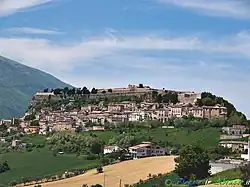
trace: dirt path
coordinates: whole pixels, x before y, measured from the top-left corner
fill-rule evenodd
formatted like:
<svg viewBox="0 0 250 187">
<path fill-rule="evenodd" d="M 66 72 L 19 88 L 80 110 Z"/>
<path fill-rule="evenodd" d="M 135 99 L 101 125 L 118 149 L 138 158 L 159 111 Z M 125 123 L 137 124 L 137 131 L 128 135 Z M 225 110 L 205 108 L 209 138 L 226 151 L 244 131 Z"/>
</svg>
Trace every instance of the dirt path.
<svg viewBox="0 0 250 187">
<path fill-rule="evenodd" d="M 100 184 L 104 186 L 104 179 L 105 181 L 105 187 L 119 187 L 120 179 L 122 185 L 127 184 L 132 184 L 137 183 L 140 179 L 145 180 L 149 174 L 168 173 L 174 169 L 174 158 L 176 157 L 170 156 L 164 156 L 162 157 L 154 157 L 128 161 L 122 162 L 117 164 L 104 167 L 104 174 L 97 174 L 95 170 L 91 170 L 82 175 L 71 178 L 53 182 L 49 183 L 43 183 L 42 186 L 45 187 L 82 187 L 83 184 L 88 184 L 88 186 L 95 184 Z"/>
</svg>

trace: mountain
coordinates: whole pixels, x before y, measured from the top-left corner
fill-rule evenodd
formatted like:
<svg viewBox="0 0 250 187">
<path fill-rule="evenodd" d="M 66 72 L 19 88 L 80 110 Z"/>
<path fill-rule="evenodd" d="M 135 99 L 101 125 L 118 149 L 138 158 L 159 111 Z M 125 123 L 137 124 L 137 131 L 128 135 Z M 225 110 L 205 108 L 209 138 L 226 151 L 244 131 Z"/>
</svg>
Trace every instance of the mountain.
<svg viewBox="0 0 250 187">
<path fill-rule="evenodd" d="M 23 115 L 27 109 L 30 100 L 34 93 L 40 90 L 43 90 L 47 88 L 66 87 L 66 86 L 71 87 L 71 86 L 63 82 L 49 74 L 48 74 L 37 69 L 26 66 L 14 61 L 1 56 L 0 57 L 0 118 L 6 118 Z"/>
</svg>

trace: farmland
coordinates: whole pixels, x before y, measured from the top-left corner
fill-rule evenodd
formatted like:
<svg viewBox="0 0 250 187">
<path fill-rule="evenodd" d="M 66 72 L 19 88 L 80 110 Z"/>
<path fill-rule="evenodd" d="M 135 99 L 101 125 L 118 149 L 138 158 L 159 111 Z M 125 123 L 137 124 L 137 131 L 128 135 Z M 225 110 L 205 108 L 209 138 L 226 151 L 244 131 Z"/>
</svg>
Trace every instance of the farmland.
<svg viewBox="0 0 250 187">
<path fill-rule="evenodd" d="M 120 179 L 123 187 L 125 183 L 126 184 L 132 184 L 137 183 L 140 179 L 145 180 L 148 178 L 149 173 L 154 174 L 171 172 L 174 168 L 174 156 L 164 156 L 162 157 L 154 157 L 135 160 L 125 161 L 117 164 L 104 167 L 104 173 L 100 174 L 96 174 L 96 170 L 91 170 L 86 173 L 82 175 L 67 179 L 59 181 L 49 183 L 45 183 L 41 186 L 46 187 L 66 187 L 71 186 L 80 187 L 84 184 L 88 184 L 89 186 L 93 184 L 99 184 L 104 185 L 104 175 L 105 177 L 105 186 L 114 187 L 119 186 Z"/>
<path fill-rule="evenodd" d="M 84 158 L 78 157 L 74 155 L 63 155 L 53 156 L 51 152 L 45 148 L 39 150 L 35 150 L 31 152 L 17 152 L 7 153 L 0 156 L 0 160 L 7 160 L 11 168 L 11 170 L 7 172 L 0 174 L 0 184 L 7 185 L 11 181 L 15 180 L 19 183 L 21 178 L 26 177 L 30 178 L 35 177 L 48 175 L 66 171 L 70 169 L 79 168 L 84 168 L 92 166 L 90 165 L 95 165 L 100 164 L 100 160 L 85 160 Z"/>
<path fill-rule="evenodd" d="M 70 169 L 91 167 L 89 166 L 93 165 L 97 165 L 101 163 L 100 159 L 92 160 L 86 160 L 86 157 L 81 156 L 74 154 L 68 154 L 53 156 L 52 152 L 49 148 L 46 142 L 46 137 L 40 136 L 25 136 L 20 139 L 25 143 L 42 144 L 46 145 L 42 148 L 35 148 L 29 152 L 25 150 L 17 151 L 1 154 L 0 155 L 0 161 L 4 161 L 7 160 L 11 168 L 11 170 L 7 172 L 0 174 L 0 184 L 7 184 L 11 181 L 15 180 L 19 183 L 21 178 L 25 178 L 42 177 L 42 176 L 60 173 Z M 214 128 L 210 128 L 202 129 L 195 131 L 189 130 L 188 128 L 172 129 L 165 129 L 157 128 L 153 129 L 143 128 L 135 128 L 133 129 L 128 129 L 126 133 L 132 134 L 136 137 L 138 141 L 142 141 L 149 140 L 162 145 L 160 146 L 180 146 L 198 142 L 207 148 L 214 148 L 217 144 L 219 140 L 220 133 L 219 129 Z M 115 138 L 121 134 L 121 132 L 113 130 L 114 131 L 94 132 L 89 132 L 79 133 L 80 136 L 95 136 L 101 139 L 107 146 L 111 140 Z"/>
</svg>

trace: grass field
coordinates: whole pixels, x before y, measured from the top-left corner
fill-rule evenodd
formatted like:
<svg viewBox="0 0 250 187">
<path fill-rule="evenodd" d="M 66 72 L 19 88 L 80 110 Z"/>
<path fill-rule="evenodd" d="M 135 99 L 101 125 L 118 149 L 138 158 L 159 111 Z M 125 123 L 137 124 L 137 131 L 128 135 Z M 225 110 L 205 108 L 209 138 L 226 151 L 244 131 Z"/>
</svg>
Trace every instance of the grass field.
<svg viewBox="0 0 250 187">
<path fill-rule="evenodd" d="M 76 168 L 84 168 L 90 165 L 99 163 L 99 161 L 87 161 L 80 157 L 76 157 L 75 155 L 63 155 L 55 157 L 53 156 L 51 151 L 46 148 L 39 149 L 35 149 L 31 152 L 14 152 L 0 155 L 0 161 L 4 161 L 7 160 L 11 168 L 11 170 L 5 173 L 0 174 L 0 184 L 7 184 L 13 180 L 19 181 L 22 177 L 27 178 L 37 177 L 47 175 L 53 174 Z M 162 129 L 138 129 L 134 133 L 135 136 L 142 137 L 152 137 L 152 141 L 167 141 L 173 144 L 185 145 L 197 142 L 199 142 L 206 148 L 212 148 L 216 146 L 219 140 L 220 132 L 218 129 L 212 128 L 204 129 L 196 131 L 191 131 L 187 129 Z M 96 135 L 105 142 L 106 146 L 110 139 L 115 137 L 119 135 L 119 133 L 114 131 L 105 131 L 103 132 L 88 132 L 82 133 L 83 136 L 91 133 Z M 24 143 L 45 144 L 46 138 L 42 136 L 26 136 L 21 138 Z"/>
<path fill-rule="evenodd" d="M 175 144 L 184 145 L 200 142 L 205 148 L 212 148 L 218 145 L 220 134 L 220 130 L 215 128 L 210 128 L 193 131 L 185 128 L 181 129 L 166 129 L 158 128 L 156 129 L 149 129 L 151 130 L 143 129 L 138 130 L 140 131 L 134 132 L 134 133 L 136 137 L 140 137 L 144 136 L 151 137 L 153 141 L 167 141 L 175 145 Z M 100 138 L 106 143 L 108 143 L 110 138 L 114 138 L 114 137 L 119 135 L 119 134 L 113 131 L 105 131 L 103 132 L 91 132 L 93 134 L 95 134 Z M 87 134 L 91 133 L 90 132 L 85 132 L 87 133 L 83 133 L 83 135 Z"/>
<path fill-rule="evenodd" d="M 117 164 L 104 167 L 104 174 L 97 174 L 95 170 L 91 170 L 86 173 L 82 175 L 71 178 L 49 183 L 42 184 L 43 187 L 80 187 L 84 184 L 88 184 L 89 186 L 93 184 L 99 184 L 104 185 L 104 179 L 105 181 L 105 186 L 111 187 L 115 187 L 119 186 L 120 180 L 122 185 L 127 184 L 133 184 L 139 182 L 140 179 L 145 180 L 148 178 L 149 173 L 154 174 L 171 172 L 174 168 L 174 156 L 165 156 L 161 157 L 154 157 L 135 160 L 125 161 Z"/>
<path fill-rule="evenodd" d="M 240 170 L 238 169 L 231 169 L 229 170 L 223 171 L 214 175 L 213 176 L 209 178 L 209 180 L 214 181 L 218 180 L 219 179 L 231 179 L 229 180 L 233 179 L 231 180 L 236 179 L 240 179 Z"/>
<path fill-rule="evenodd" d="M 10 181 L 14 180 L 20 182 L 21 177 L 26 177 L 30 178 L 35 177 L 48 175 L 66 171 L 69 169 L 80 168 L 85 168 L 92 165 L 100 164 L 100 160 L 85 160 L 81 157 L 77 157 L 74 155 L 59 155 L 55 157 L 51 154 L 53 153 L 45 148 L 39 150 L 35 150 L 32 152 L 23 152 L 25 153 L 16 152 L 0 155 L 0 161 L 4 161 L 7 160 L 11 169 L 10 171 L 0 174 L 0 184 L 7 185 Z"/>
</svg>

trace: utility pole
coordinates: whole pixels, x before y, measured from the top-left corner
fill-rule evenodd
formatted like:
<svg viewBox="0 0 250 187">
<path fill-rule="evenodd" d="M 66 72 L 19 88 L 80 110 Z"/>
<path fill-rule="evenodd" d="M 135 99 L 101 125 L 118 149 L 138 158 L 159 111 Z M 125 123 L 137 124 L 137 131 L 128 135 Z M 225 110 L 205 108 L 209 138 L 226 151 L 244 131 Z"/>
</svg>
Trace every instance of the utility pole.
<svg viewBox="0 0 250 187">
<path fill-rule="evenodd" d="M 104 187 L 105 187 L 105 172 L 104 174 Z"/>
</svg>

